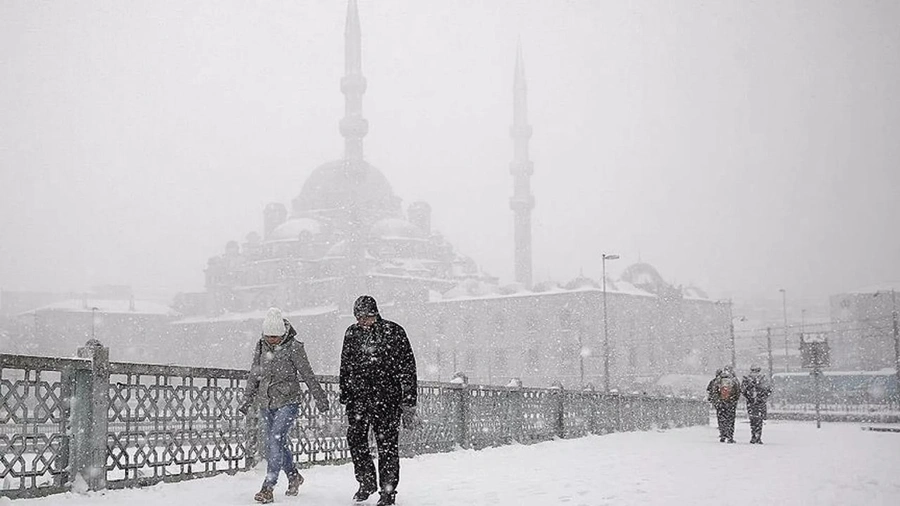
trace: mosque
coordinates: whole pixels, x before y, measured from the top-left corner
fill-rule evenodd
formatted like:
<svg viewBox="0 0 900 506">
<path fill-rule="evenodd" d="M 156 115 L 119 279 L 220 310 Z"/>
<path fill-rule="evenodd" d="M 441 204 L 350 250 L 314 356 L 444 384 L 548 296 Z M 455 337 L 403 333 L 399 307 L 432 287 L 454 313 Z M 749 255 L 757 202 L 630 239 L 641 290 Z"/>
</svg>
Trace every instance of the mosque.
<svg viewBox="0 0 900 506">
<path fill-rule="evenodd" d="M 270 202 L 262 212 L 262 232 L 250 231 L 242 242 L 227 242 L 223 253 L 209 258 L 204 291 L 177 295 L 172 308 L 180 314 L 169 334 L 178 337 L 185 364 L 245 368 L 267 307 L 280 306 L 304 340 L 317 374 L 336 374 L 344 330 L 352 321 L 351 304 L 359 294 L 373 294 L 385 316 L 405 326 L 416 353 L 421 379 L 446 381 L 461 371 L 474 383 L 503 385 L 519 379 L 525 386 L 546 386 L 557 381 L 567 389 L 591 385 L 601 388 L 641 389 L 667 374 L 708 374 L 729 359 L 728 308 L 708 298 L 700 289 L 671 286 L 652 266 L 641 262 L 626 268 L 619 279 L 596 280 L 579 277 L 564 285 L 532 283 L 531 213 L 536 204 L 529 184 L 534 168 L 528 154 L 532 128 L 528 123 L 525 74 L 521 49 L 516 53 L 511 134 L 515 153 L 509 168 L 514 183 L 510 203 L 514 226 L 515 283 L 503 284 L 480 269 L 475 261 L 455 249 L 431 224 L 431 208 L 427 202 L 413 202 L 404 208 L 384 173 L 364 159 L 363 142 L 369 128 L 361 103 L 368 84 L 362 72 L 360 21 L 355 0 L 349 0 L 345 30 L 345 72 L 340 87 L 345 99 L 345 114 L 338 127 L 345 141 L 343 157 L 316 167 L 289 206 Z"/>
</svg>

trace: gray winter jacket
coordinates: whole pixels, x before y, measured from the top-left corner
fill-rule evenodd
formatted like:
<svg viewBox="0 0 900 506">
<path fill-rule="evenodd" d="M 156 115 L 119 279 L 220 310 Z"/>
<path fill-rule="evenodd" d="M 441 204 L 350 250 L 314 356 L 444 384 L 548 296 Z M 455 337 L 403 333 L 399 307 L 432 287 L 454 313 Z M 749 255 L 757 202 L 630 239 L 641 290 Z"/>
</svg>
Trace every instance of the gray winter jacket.
<svg viewBox="0 0 900 506">
<path fill-rule="evenodd" d="M 323 412 L 328 410 L 328 403 L 326 394 L 317 380 L 311 367 L 303 344 L 295 339 L 296 333 L 288 322 L 288 332 L 281 344 L 269 345 L 263 337 L 258 341 L 254 354 L 243 401 L 240 410 L 245 412 L 258 394 L 261 398 L 259 403 L 262 408 L 275 409 L 291 403 L 300 403 L 302 399 L 301 379 L 305 382 L 316 403 L 318 410 Z"/>
</svg>

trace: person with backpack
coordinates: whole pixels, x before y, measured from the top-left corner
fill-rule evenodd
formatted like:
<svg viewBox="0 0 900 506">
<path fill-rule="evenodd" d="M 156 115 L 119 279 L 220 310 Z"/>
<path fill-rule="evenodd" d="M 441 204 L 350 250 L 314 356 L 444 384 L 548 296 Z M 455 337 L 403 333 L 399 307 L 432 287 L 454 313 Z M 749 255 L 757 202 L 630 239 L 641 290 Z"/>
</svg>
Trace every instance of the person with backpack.
<svg viewBox="0 0 900 506">
<path fill-rule="evenodd" d="M 310 393 L 315 400 L 316 407 L 321 413 L 329 410 L 328 396 L 315 377 L 302 342 L 296 339 L 296 331 L 288 320 L 283 318 L 281 310 L 277 308 L 269 308 L 263 322 L 262 335 L 256 345 L 246 385 L 244 398 L 237 411 L 246 415 L 258 396 L 260 413 L 265 429 L 266 437 L 267 471 L 260 491 L 254 495 L 254 500 L 260 503 L 271 503 L 274 499 L 274 487 L 282 470 L 288 477 L 287 496 L 296 496 L 304 479 L 297 469 L 290 448 L 289 430 L 294 424 L 300 410 L 300 405 L 304 395 L 299 381 L 305 382 Z"/>
<path fill-rule="evenodd" d="M 761 373 L 761 368 L 755 365 L 751 367 L 751 373 L 743 377 L 742 386 L 742 391 L 746 401 L 751 430 L 750 444 L 762 444 L 761 436 L 762 432 L 763 422 L 767 415 L 767 400 L 772 391 L 772 388 L 766 376 Z"/>
<path fill-rule="evenodd" d="M 720 373 L 708 384 L 708 392 L 709 400 L 716 409 L 720 442 L 734 443 L 734 428 L 737 404 L 741 396 L 741 387 L 740 382 L 734 373 L 733 369 L 730 365 L 722 368 Z"/>
</svg>

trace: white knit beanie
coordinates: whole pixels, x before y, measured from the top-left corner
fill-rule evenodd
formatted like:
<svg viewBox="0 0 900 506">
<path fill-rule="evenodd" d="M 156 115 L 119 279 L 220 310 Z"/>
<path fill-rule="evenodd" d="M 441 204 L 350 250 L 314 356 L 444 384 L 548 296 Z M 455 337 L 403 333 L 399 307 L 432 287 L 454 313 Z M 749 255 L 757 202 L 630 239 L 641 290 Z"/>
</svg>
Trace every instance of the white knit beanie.
<svg viewBox="0 0 900 506">
<path fill-rule="evenodd" d="M 285 334 L 286 330 L 281 310 L 277 308 L 273 307 L 268 309 L 267 313 L 263 322 L 262 330 L 262 334 L 266 336 L 281 336 Z"/>
</svg>

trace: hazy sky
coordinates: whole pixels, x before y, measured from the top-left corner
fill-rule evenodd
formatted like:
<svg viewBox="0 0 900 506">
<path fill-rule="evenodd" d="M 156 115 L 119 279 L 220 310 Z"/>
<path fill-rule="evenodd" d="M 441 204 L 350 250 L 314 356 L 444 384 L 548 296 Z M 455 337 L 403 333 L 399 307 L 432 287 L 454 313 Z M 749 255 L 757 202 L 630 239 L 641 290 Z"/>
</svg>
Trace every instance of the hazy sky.
<svg viewBox="0 0 900 506">
<path fill-rule="evenodd" d="M 512 82 L 516 40 L 521 37 L 528 80 L 533 174 L 535 279 L 569 280 L 580 272 L 599 278 L 601 252 L 619 253 L 622 259 L 609 265 L 612 275 L 639 258 L 656 266 L 668 281 L 702 286 L 716 296 L 779 295 L 779 286 L 807 299 L 900 277 L 900 1 L 787 1 L 528 1 L 360 0 L 364 73 L 370 83 L 362 105 L 371 130 L 365 141 L 366 158 L 383 171 L 406 206 L 417 199 L 432 203 L 434 226 L 487 271 L 508 282 L 513 276 L 511 142 Z M 263 207 L 273 201 L 289 204 L 316 165 L 341 157 L 343 42 L 346 1 L 136 1 L 44 2 L 0 0 L 0 288 L 81 291 L 102 283 L 131 284 L 139 292 L 201 291 L 206 260 L 251 231 L 261 231 Z"/>
</svg>

